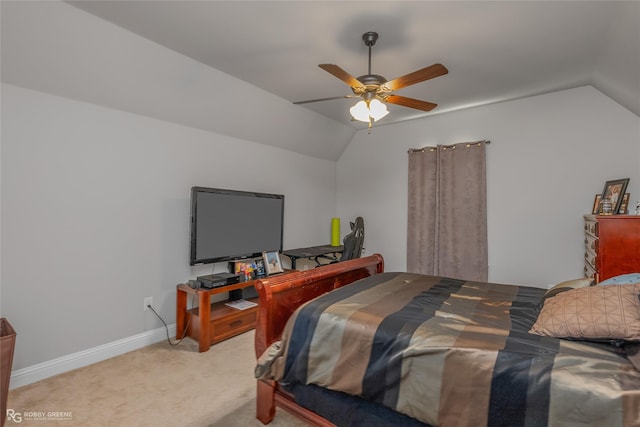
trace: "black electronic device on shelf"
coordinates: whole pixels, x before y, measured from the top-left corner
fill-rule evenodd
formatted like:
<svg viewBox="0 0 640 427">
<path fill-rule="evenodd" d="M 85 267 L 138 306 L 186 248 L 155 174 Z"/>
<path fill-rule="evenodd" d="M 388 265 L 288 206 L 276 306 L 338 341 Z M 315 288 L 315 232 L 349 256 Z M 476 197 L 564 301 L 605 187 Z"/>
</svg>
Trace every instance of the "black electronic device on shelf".
<svg viewBox="0 0 640 427">
<path fill-rule="evenodd" d="M 240 276 L 235 274 L 227 273 L 219 273 L 215 274 L 201 276 L 196 277 L 200 283 L 201 287 L 205 288 L 210 289 L 222 286 L 232 285 L 240 282 Z"/>
</svg>

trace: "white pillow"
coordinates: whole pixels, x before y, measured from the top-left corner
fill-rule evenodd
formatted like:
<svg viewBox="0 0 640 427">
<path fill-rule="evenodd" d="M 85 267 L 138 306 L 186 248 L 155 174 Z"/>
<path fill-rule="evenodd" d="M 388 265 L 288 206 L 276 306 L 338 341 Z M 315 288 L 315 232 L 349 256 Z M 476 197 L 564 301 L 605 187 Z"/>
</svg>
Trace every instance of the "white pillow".
<svg viewBox="0 0 640 427">
<path fill-rule="evenodd" d="M 633 284 L 640 283 L 640 273 L 629 273 L 631 274 L 626 274 L 613 277 L 605 280 L 598 283 L 598 285 L 614 285 Z"/>
</svg>

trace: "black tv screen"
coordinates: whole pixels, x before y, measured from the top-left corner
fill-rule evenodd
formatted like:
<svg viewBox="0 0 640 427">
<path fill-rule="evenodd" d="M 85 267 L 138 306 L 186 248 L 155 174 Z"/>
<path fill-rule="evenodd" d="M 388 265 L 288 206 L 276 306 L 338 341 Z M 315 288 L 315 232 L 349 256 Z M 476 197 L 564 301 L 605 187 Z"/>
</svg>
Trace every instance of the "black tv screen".
<svg viewBox="0 0 640 427">
<path fill-rule="evenodd" d="M 260 256 L 263 251 L 282 251 L 283 239 L 284 195 L 200 187 L 192 187 L 191 194 L 190 260 L 190 265 L 211 263 Z"/>
</svg>

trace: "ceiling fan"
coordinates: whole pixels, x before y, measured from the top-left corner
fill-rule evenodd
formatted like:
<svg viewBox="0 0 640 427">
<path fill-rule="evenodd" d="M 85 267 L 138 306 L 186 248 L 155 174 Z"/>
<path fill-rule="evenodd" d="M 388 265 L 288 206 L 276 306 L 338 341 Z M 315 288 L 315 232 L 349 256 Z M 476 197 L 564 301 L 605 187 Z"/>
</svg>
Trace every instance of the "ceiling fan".
<svg viewBox="0 0 640 427">
<path fill-rule="evenodd" d="M 378 33 L 370 31 L 363 34 L 362 38 L 369 51 L 368 74 L 355 78 L 336 64 L 319 64 L 319 67 L 341 80 L 351 87 L 354 95 L 341 96 L 294 102 L 294 104 L 302 104 L 336 99 L 360 97 L 360 101 L 349 110 L 354 119 L 368 123 L 370 130 L 373 122 L 379 120 L 389 113 L 384 103 L 394 104 L 425 111 L 432 111 L 438 104 L 406 97 L 395 95 L 393 91 L 424 81 L 447 74 L 447 68 L 441 64 L 435 64 L 389 81 L 382 76 L 371 73 L 371 49 L 375 44 L 378 38 Z"/>
</svg>

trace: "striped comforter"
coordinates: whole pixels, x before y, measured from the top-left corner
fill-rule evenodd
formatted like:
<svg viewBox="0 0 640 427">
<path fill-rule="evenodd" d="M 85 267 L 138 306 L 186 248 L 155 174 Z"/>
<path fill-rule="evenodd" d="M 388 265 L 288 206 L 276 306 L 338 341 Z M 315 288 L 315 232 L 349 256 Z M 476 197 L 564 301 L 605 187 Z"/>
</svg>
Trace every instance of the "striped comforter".
<svg viewBox="0 0 640 427">
<path fill-rule="evenodd" d="M 287 384 L 312 384 L 353 395 L 378 403 L 434 426 L 540 426 L 549 425 L 640 426 L 640 374 L 615 346 L 558 339 L 529 334 L 528 330 L 535 321 L 544 290 L 536 288 L 462 281 L 447 278 L 404 273 L 383 273 L 359 281 L 324 295 L 301 306 L 289 320 L 281 342 L 276 343 L 260 358 L 256 371 L 257 377 L 275 379 Z"/>
</svg>

